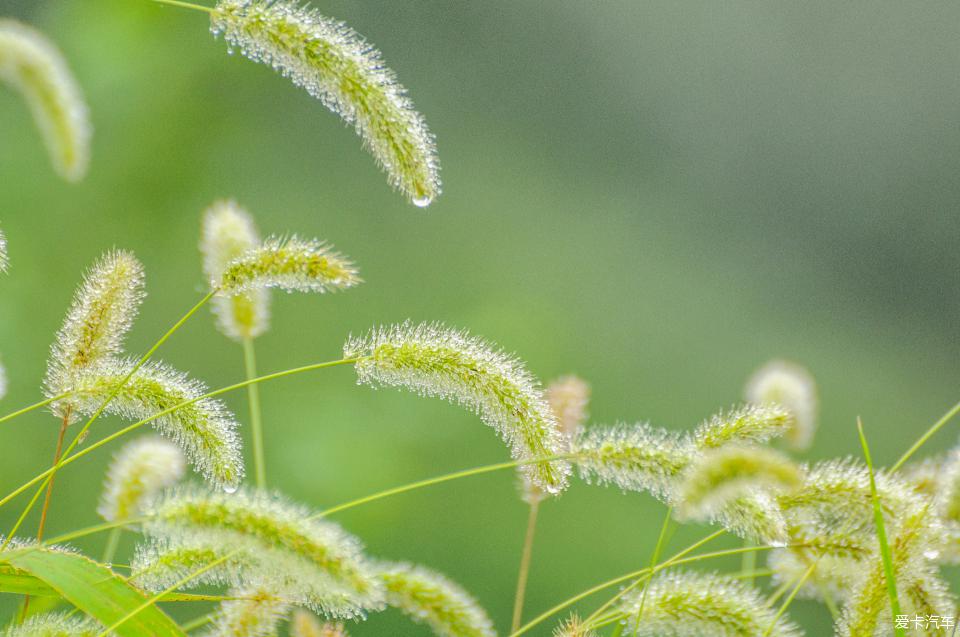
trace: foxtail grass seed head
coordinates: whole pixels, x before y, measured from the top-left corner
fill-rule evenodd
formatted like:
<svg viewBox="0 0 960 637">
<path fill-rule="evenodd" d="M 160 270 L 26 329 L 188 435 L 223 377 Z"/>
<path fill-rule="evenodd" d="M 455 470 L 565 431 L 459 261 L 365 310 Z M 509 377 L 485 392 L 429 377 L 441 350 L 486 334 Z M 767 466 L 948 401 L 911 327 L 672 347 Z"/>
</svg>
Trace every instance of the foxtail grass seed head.
<svg viewBox="0 0 960 637">
<path fill-rule="evenodd" d="M 335 617 L 352 618 L 370 610 L 379 610 L 383 605 L 384 585 L 376 570 L 368 563 L 358 540 L 333 523 L 315 519 L 311 511 L 265 493 L 240 491 L 235 494 L 179 489 L 167 493 L 146 508 L 143 529 L 149 543 L 139 551 L 134 564 L 134 572 L 140 584 L 154 590 L 161 590 L 225 551 L 237 551 L 236 558 L 209 572 L 203 581 L 234 585 L 268 581 L 273 583 L 275 593 L 298 605 L 305 605 L 319 613 Z"/>
<path fill-rule="evenodd" d="M 588 417 L 587 409 L 590 397 L 590 386 L 583 380 L 576 376 L 570 375 L 560 378 L 548 384 L 545 390 L 545 395 L 549 406 L 556 418 L 561 433 L 571 440 L 586 422 Z"/>
<path fill-rule="evenodd" d="M 174 485 L 184 476 L 185 462 L 182 451 L 176 444 L 157 437 L 149 436 L 131 441 L 117 454 L 108 472 L 98 512 L 108 522 L 120 521 L 133 518 L 138 515 L 143 504 L 164 489 Z"/>
<path fill-rule="evenodd" d="M 787 433 L 793 426 L 794 417 L 784 408 L 777 405 L 746 405 L 729 411 L 716 414 L 698 427 L 692 434 L 691 441 L 697 449 L 704 450 L 719 447 L 731 442 L 744 443 L 763 443 Z"/>
<path fill-rule="evenodd" d="M 422 207 L 430 204 L 440 193 L 439 167 L 432 135 L 392 72 L 384 64 L 379 53 L 350 28 L 292 0 L 220 0 L 211 14 L 211 30 L 216 35 L 222 35 L 231 49 L 236 48 L 253 61 L 267 64 L 305 90 L 354 127 L 368 149 L 387 174 L 391 183 L 416 205 Z"/>
<path fill-rule="evenodd" d="M 598 637 L 596 632 L 588 629 L 582 619 L 577 614 L 572 614 L 569 618 L 562 622 L 553 632 L 553 637 Z"/>
<path fill-rule="evenodd" d="M 203 384 L 159 362 L 149 362 L 136 371 L 121 388 L 120 385 L 136 364 L 129 360 L 113 360 L 88 370 L 79 376 L 68 389 L 72 391 L 71 402 L 77 414 L 92 415 L 120 387 L 114 399 L 106 405 L 105 411 L 133 421 L 156 417 L 150 422 L 155 429 L 178 444 L 184 451 L 191 464 L 211 483 L 230 491 L 236 489 L 244 475 L 241 445 L 234 417 L 219 400 L 211 398 L 198 398 L 208 392 Z"/>
<path fill-rule="evenodd" d="M 229 591 L 228 596 L 236 598 L 222 602 L 210 629 L 202 633 L 206 637 L 275 637 L 279 625 L 289 610 L 290 604 L 272 591 L 270 585 L 251 586 Z"/>
<path fill-rule="evenodd" d="M 758 591 L 738 580 L 715 574 L 672 570 L 655 577 L 645 590 L 632 591 L 623 597 L 620 608 L 627 620 L 625 635 L 635 634 L 639 637 L 770 637 L 800 637 L 800 630 L 784 617 L 776 618 L 776 611 L 768 606 Z M 641 599 L 644 606 L 640 612 Z"/>
<path fill-rule="evenodd" d="M 568 447 L 574 437 L 587 420 L 587 407 L 589 402 L 590 388 L 588 384 L 577 376 L 569 375 L 557 379 L 548 384 L 544 392 L 548 404 L 557 421 L 558 427 Z M 541 501 L 547 496 L 538 487 L 527 480 L 521 468 L 520 475 L 521 494 L 524 500 L 531 504 Z"/>
<path fill-rule="evenodd" d="M 348 637 L 348 633 L 342 624 L 329 622 L 321 624 L 317 617 L 311 613 L 302 609 L 298 609 L 293 612 L 290 620 L 289 627 L 290 637 Z"/>
<path fill-rule="evenodd" d="M 324 293 L 348 289 L 362 282 L 354 265 L 349 259 L 334 251 L 332 247 L 315 240 L 303 240 L 294 236 L 286 239 L 270 238 L 227 263 L 219 278 L 213 279 L 213 285 L 229 296 L 267 288 L 278 288 L 291 292 L 295 291 Z"/>
<path fill-rule="evenodd" d="M 38 31 L 14 20 L 0 18 L 0 80 L 20 92 L 27 103 L 47 146 L 53 166 L 57 173 L 67 181 L 75 182 L 84 178 L 89 164 L 91 129 L 87 107 L 79 87 L 61 53 L 51 41 Z"/>
<path fill-rule="evenodd" d="M 144 296 L 144 274 L 142 265 L 130 252 L 115 251 L 106 254 L 86 273 L 52 347 L 45 380 L 45 392 L 48 398 L 58 395 L 70 388 L 81 374 L 121 353 L 124 337 L 131 326 Z M 68 399 L 54 403 L 54 413 L 61 418 L 69 411 L 74 400 Z M 71 421 L 75 420 L 76 413 L 69 413 Z"/>
<path fill-rule="evenodd" d="M 861 462 L 853 459 L 822 461 L 804 469 L 804 479 L 798 488 L 778 495 L 777 500 L 787 516 L 791 526 L 802 526 L 815 531 L 831 530 L 842 527 L 851 532 L 863 531 L 872 534 L 874 518 L 868 468 Z M 922 501 L 908 485 L 897 478 L 879 471 L 875 476 L 878 496 L 885 512 L 893 514 L 893 522 L 905 512 L 915 509 Z"/>
<path fill-rule="evenodd" d="M 897 584 L 898 596 L 903 606 L 901 612 L 920 614 L 952 615 L 956 608 L 956 601 L 951 598 L 937 573 L 937 569 L 926 555 L 930 554 L 932 537 L 938 530 L 928 507 L 921 507 L 903 518 L 889 540 L 891 567 Z M 865 560 L 851 588 L 854 593 L 845 607 L 838 624 L 837 636 L 854 637 L 892 634 L 893 628 L 886 578 L 878 547 L 870 559 Z"/>
<path fill-rule="evenodd" d="M 731 500 L 722 507 L 702 517 L 705 521 L 718 524 L 733 534 L 760 544 L 777 547 L 787 546 L 789 539 L 789 530 L 784 514 L 773 497 L 766 491 L 757 490 L 751 493 L 747 493 Z"/>
<path fill-rule="evenodd" d="M 94 620 L 65 613 L 45 613 L 30 617 L 20 624 L 12 624 L 2 633 L 4 637 L 96 637 L 102 631 L 102 627 Z"/>
<path fill-rule="evenodd" d="M 422 395 L 439 397 L 459 404 L 478 413 L 483 421 L 496 429 L 507 443 L 515 460 L 528 461 L 567 453 L 567 447 L 538 383 L 520 361 L 474 336 L 435 324 L 406 323 L 374 329 L 366 337 L 350 337 L 344 347 L 344 358 L 357 358 L 356 368 L 360 384 L 404 387 Z M 561 493 L 568 485 L 569 465 L 563 461 L 543 461 L 524 466 L 524 474 L 533 484 L 551 494 Z"/>
<path fill-rule="evenodd" d="M 676 495 L 679 516 L 696 519 L 714 515 L 735 499 L 761 491 L 775 493 L 788 491 L 798 487 L 802 479 L 802 470 L 783 454 L 767 448 L 756 446 L 730 445 L 705 452 L 684 473 Z"/>
<path fill-rule="evenodd" d="M 632 425 L 619 425 L 611 427 L 594 427 L 580 432 L 570 447 L 583 480 L 613 484 L 626 491 L 646 491 L 661 499 L 667 498 L 679 476 L 694 456 L 690 447 L 676 435 L 642 422 Z"/>
<path fill-rule="evenodd" d="M 489 617 L 472 596 L 443 575 L 422 567 L 405 564 L 386 564 L 381 566 L 381 576 L 386 586 L 388 604 L 400 610 L 416 621 L 426 623 L 437 637 L 494 637 L 496 633 Z"/>
<path fill-rule="evenodd" d="M 816 385 L 812 376 L 804 367 L 788 361 L 774 360 L 761 367 L 748 380 L 745 390 L 745 399 L 750 403 L 763 405 L 768 404 L 781 405 L 793 415 L 793 426 L 783 435 L 790 446 L 797 450 L 806 450 L 812 442 L 817 425 L 818 403 Z"/>
<path fill-rule="evenodd" d="M 200 248 L 203 256 L 204 273 L 209 281 L 219 281 L 229 263 L 260 245 L 259 234 L 249 213 L 232 200 L 221 200 L 212 204 L 204 213 Z M 259 336 L 267 329 L 269 322 L 269 291 L 264 288 L 252 288 L 244 292 L 232 295 L 217 295 L 211 301 L 219 330 L 231 339 L 238 341 Z"/>
</svg>

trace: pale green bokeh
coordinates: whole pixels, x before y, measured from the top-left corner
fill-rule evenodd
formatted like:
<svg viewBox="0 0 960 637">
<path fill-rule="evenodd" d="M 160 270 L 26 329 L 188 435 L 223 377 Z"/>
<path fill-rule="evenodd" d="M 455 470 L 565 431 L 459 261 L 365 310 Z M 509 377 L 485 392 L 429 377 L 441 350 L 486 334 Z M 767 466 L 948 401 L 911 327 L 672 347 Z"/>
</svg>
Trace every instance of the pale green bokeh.
<svg viewBox="0 0 960 637">
<path fill-rule="evenodd" d="M 315 7 L 348 22 L 380 48 L 437 135 L 445 193 L 424 213 L 393 193 L 355 135 L 313 99 L 264 67 L 230 55 L 208 33 L 204 15 L 135 0 L 57 1 L 3 0 L 0 12 L 30 22 L 58 41 L 88 96 L 95 129 L 90 176 L 74 187 L 56 178 L 23 104 L 10 91 L 0 91 L 0 221 L 9 241 L 11 272 L 1 279 L 0 351 L 11 381 L 3 412 L 39 399 L 46 354 L 83 269 L 112 246 L 133 250 L 146 265 L 149 295 L 128 346 L 141 353 L 205 291 L 198 246 L 201 210 L 216 198 L 234 196 L 253 213 L 262 232 L 319 236 L 356 260 L 366 284 L 335 296 L 276 295 L 271 330 L 258 341 L 258 365 L 265 372 L 338 357 L 346 336 L 385 322 L 435 320 L 466 328 L 516 352 L 543 379 L 574 371 L 593 383 L 592 421 L 643 420 L 682 429 L 737 401 L 752 369 L 774 356 L 806 363 L 819 382 L 823 418 L 809 459 L 860 453 L 854 418 L 862 416 L 877 465 L 888 464 L 960 396 L 958 355 L 960 151 L 959 5 L 879 3 L 543 2 L 316 2 Z M 491 429 L 452 405 L 397 392 L 356 387 L 352 370 L 341 366 L 262 386 L 269 482 L 293 497 L 317 508 L 439 473 L 505 460 L 509 456 Z M 423 562 L 464 584 L 507 629 L 526 513 L 510 472 L 456 482 L 372 504 L 337 517 L 379 557 Z M 560 501 L 543 504 L 528 598 L 528 616 L 604 579 L 647 565 L 664 510 L 650 498 L 577 483 Z M 217 333 L 206 311 L 163 346 L 160 357 L 217 387 L 243 378 L 242 349 Z M 49 465 L 58 423 L 46 413 L 2 424 L 3 493 Z M 97 452 L 59 475 L 48 533 L 92 523 L 109 453 Z M 427 634 L 391 611 L 351 629 L 355 635 Z M 829 631 L 825 609 L 799 601 L 791 613 L 817 635 Z M 676 533 L 667 554 L 709 532 L 696 526 Z M 957 424 L 933 440 L 925 452 L 941 451 L 956 440 Z M 226 400 L 246 422 L 246 395 L 240 391 Z M 6 530 L 25 501 L 21 498 L 0 512 Z M 91 440 L 117 428 L 116 419 L 104 419 Z M 104 537 L 77 543 L 99 555 Z"/>
</svg>

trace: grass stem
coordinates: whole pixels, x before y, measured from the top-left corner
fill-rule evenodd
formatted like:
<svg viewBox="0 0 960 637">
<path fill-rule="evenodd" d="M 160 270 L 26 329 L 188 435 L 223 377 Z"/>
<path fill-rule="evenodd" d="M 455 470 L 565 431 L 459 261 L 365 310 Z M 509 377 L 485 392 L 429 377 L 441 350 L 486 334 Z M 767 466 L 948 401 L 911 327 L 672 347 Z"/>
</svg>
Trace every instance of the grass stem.
<svg viewBox="0 0 960 637">
<path fill-rule="evenodd" d="M 894 629 L 896 637 L 902 637 L 906 634 L 903 629 L 897 626 L 896 618 L 900 613 L 900 607 L 890 548 L 887 540 L 883 517 L 882 509 L 877 491 L 873 465 L 867 441 L 863 428 L 862 422 L 858 417 L 857 424 L 858 432 L 869 474 L 870 485 L 877 537 L 879 542 L 882 561 L 894 624 Z"/>
<path fill-rule="evenodd" d="M 261 408 L 260 404 L 259 387 L 258 383 L 252 383 L 247 386 L 251 424 L 252 450 L 254 461 L 254 470 L 256 485 L 261 490 L 266 488 L 266 477 Z M 245 371 L 247 380 L 251 380 L 257 377 L 256 366 L 256 357 L 253 339 L 248 337 L 243 340 Z"/>
<path fill-rule="evenodd" d="M 530 503 L 528 518 L 517 581 L 512 620 L 511 631 L 516 631 L 521 624 L 525 594 L 531 561 L 539 508 L 539 500 L 535 499 Z"/>
</svg>

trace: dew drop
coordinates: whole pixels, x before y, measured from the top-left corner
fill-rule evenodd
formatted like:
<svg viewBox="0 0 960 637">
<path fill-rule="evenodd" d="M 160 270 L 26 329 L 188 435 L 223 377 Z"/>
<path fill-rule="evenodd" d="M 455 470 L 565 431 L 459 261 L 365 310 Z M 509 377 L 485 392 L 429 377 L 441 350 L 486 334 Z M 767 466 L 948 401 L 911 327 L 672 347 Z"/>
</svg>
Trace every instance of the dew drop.
<svg viewBox="0 0 960 637">
<path fill-rule="evenodd" d="M 786 547 L 788 543 L 787 541 L 777 540 L 778 541 L 773 541 L 769 542 L 769 546 L 776 548 L 784 548 Z"/>
<path fill-rule="evenodd" d="M 226 493 L 231 494 L 235 493 L 238 489 L 238 485 L 225 485 L 223 488 Z"/>
<path fill-rule="evenodd" d="M 928 550 L 923 553 L 924 557 L 930 560 L 935 560 L 939 558 L 940 554 L 939 550 Z"/>
<path fill-rule="evenodd" d="M 412 198 L 412 202 L 415 206 L 420 208 L 424 208 L 428 206 L 432 203 L 433 199 L 432 195 L 424 195 Z"/>
</svg>

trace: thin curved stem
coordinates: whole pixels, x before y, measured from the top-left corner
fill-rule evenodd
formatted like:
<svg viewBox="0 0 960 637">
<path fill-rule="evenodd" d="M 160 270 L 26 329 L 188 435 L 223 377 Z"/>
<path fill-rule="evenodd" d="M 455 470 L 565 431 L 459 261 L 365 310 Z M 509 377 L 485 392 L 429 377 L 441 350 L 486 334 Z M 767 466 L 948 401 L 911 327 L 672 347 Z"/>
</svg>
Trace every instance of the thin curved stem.
<svg viewBox="0 0 960 637">
<path fill-rule="evenodd" d="M 104 445 L 153 421 L 172 412 L 204 399 L 214 397 L 252 384 L 280 378 L 303 372 L 354 363 L 360 359 L 342 359 L 298 367 L 266 375 L 253 379 L 229 385 L 177 404 L 159 412 L 147 418 L 132 424 L 86 447 L 75 454 L 69 456 L 65 453 L 57 469 L 70 464 Z M 30 487 L 45 479 L 53 472 L 51 468 L 34 477 L 0 500 L 0 507 Z"/>
<path fill-rule="evenodd" d="M 764 632 L 763 637 L 768 637 L 772 632 L 780 618 L 784 615 L 803 585 L 812 574 L 817 562 L 813 562 L 798 581 L 780 607 L 769 625 Z"/>
<path fill-rule="evenodd" d="M 458 479 L 541 462 L 573 458 L 576 454 L 562 454 L 560 455 L 517 461 L 512 461 L 477 467 L 447 474 L 388 489 L 337 505 L 315 514 L 307 519 L 314 519 L 327 516 L 364 504 L 391 496 Z"/>
<path fill-rule="evenodd" d="M 921 436 L 900 458 L 889 471 L 892 473 L 900 469 L 921 446 L 922 446 L 953 418 L 960 413 L 960 402 L 958 402 Z"/>
<path fill-rule="evenodd" d="M 575 603 L 600 591 L 625 581 L 646 575 L 668 566 L 719 556 L 739 553 L 746 549 L 734 549 L 705 554 L 693 558 L 681 559 L 681 558 L 724 533 L 724 529 L 709 535 L 690 546 L 684 549 L 656 567 L 646 567 L 604 582 L 582 592 L 564 601 L 545 612 L 526 624 L 518 630 L 511 633 L 509 637 L 517 637 L 525 633 L 543 621 Z M 622 594 L 609 601 L 606 606 L 612 605 Z M 757 547 L 752 550 L 755 550 L 768 547 Z"/>
<path fill-rule="evenodd" d="M 251 384 L 247 386 L 251 426 L 252 450 L 254 461 L 254 470 L 256 485 L 261 490 L 266 488 L 266 477 L 263 436 L 262 421 L 258 384 Z M 249 380 L 256 377 L 256 358 L 253 338 L 243 338 L 244 359 L 246 378 Z"/>
<path fill-rule="evenodd" d="M 671 505 L 667 510 L 650 563 L 651 567 L 655 566 L 659 559 L 666 537 L 669 528 L 673 510 Z M 646 580 L 635 618 L 633 635 L 636 637 L 639 629 L 639 624 L 645 604 L 649 587 L 649 578 L 645 578 Z M 755 555 L 755 553 L 751 552 L 743 555 Z"/>
<path fill-rule="evenodd" d="M 52 488 L 53 477 L 60 468 L 66 464 L 72 450 L 84 440 L 89 429 L 132 377 L 166 341 L 212 298 L 219 289 L 215 288 L 208 293 L 172 326 L 139 360 L 108 396 L 88 420 L 64 451 L 60 460 L 55 462 L 53 467 L 22 487 L 16 492 L 0 502 L 0 507 L 17 494 L 38 481 L 43 480 L 48 489 Z M 14 529 L 18 528 L 34 506 L 37 498 L 33 497 L 21 515 Z M 5 549 L 13 535 L 12 532 L 0 549 Z M 64 419 L 64 423 L 68 423 L 69 412 Z"/>
<path fill-rule="evenodd" d="M 204 6 L 178 0 L 153 0 L 154 2 L 167 5 L 210 13 L 212 13 L 213 9 L 209 7 Z"/>
<path fill-rule="evenodd" d="M 111 531 L 108 537 L 101 562 L 107 566 L 111 566 L 118 547 L 122 532 L 122 526 L 115 526 Z"/>
<path fill-rule="evenodd" d="M 516 588 L 511 627 L 511 631 L 516 631 L 519 627 L 521 622 L 525 595 L 532 556 L 532 552 L 535 536 L 539 506 L 539 499 L 533 499 L 529 506 L 529 511 Z"/>
<path fill-rule="evenodd" d="M 0 423 L 13 419 L 19 416 L 41 408 L 62 399 L 70 396 L 74 392 L 64 392 L 64 393 L 54 396 L 7 414 L 0 418 Z"/>
<path fill-rule="evenodd" d="M 239 553 L 239 549 L 226 554 L 219 558 L 192 572 L 169 587 L 148 599 L 97 635 L 97 637 L 105 637 L 132 618 L 147 608 L 153 605 L 165 595 L 172 592 L 223 563 L 234 556 Z"/>
</svg>

